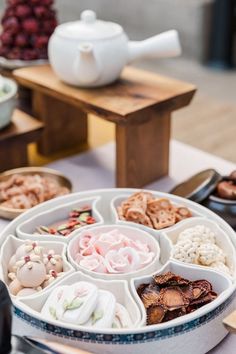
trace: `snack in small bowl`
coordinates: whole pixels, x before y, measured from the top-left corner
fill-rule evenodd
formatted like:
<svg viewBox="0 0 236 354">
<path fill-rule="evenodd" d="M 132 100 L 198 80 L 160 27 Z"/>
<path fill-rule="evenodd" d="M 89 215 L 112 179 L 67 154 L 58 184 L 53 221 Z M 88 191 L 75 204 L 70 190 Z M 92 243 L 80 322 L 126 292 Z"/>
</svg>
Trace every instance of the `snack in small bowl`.
<svg viewBox="0 0 236 354">
<path fill-rule="evenodd" d="M 217 293 L 213 291 L 211 283 L 204 279 L 191 281 L 169 271 L 160 275 L 155 275 L 150 283 L 139 285 L 137 292 L 146 309 L 147 319 L 147 325 L 151 325 L 169 321 L 184 315 L 188 314 L 213 301 L 217 297 Z"/>
<path fill-rule="evenodd" d="M 169 199 L 165 198 L 155 198 L 152 193 L 148 192 L 144 192 L 140 191 L 133 194 L 121 203 L 121 205 L 117 207 L 117 212 L 120 220 L 132 222 L 140 224 L 152 228 L 156 230 L 160 230 L 174 225 L 178 222 L 182 220 L 187 218 L 192 217 L 192 213 L 190 209 L 184 206 L 179 206 L 173 205 Z"/>
<path fill-rule="evenodd" d="M 93 216 L 93 211 L 91 206 L 86 206 L 79 208 L 75 208 L 71 210 L 68 216 L 68 219 L 59 221 L 53 224 L 46 226 L 38 226 L 35 231 L 37 234 L 41 234 L 45 235 L 45 233 L 47 234 L 67 237 L 69 235 L 74 231 L 79 229 L 84 226 L 91 225 L 97 222 L 96 221 L 96 220 Z"/>
<path fill-rule="evenodd" d="M 160 251 L 158 243 L 153 236 L 140 229 L 118 225 L 107 225 L 94 227 L 80 233 L 69 243 L 68 252 L 68 256 L 71 261 L 77 268 L 95 276 L 110 276 L 113 278 L 120 278 L 124 279 L 137 272 L 146 272 L 146 270 L 155 268 L 155 264 L 159 261 Z"/>
<path fill-rule="evenodd" d="M 233 244 L 225 232 L 210 220 L 200 217 L 195 217 L 197 218 L 187 220 L 173 228 L 164 232 L 172 243 L 172 249 L 171 256 L 178 261 L 186 263 L 190 263 L 206 267 L 210 267 L 223 272 L 231 276 L 235 275 L 236 263 L 236 256 Z"/>
<path fill-rule="evenodd" d="M 73 270 L 72 266 L 67 261 L 65 257 L 65 248 L 64 244 L 46 243 L 39 243 L 31 240 L 21 241 L 13 236 L 9 236 L 8 240 L 6 240 L 2 248 L 1 255 L 3 271 L 5 277 L 5 281 L 8 285 L 10 293 L 14 296 L 25 296 L 32 295 L 52 285 L 55 281 L 63 278 L 69 272 Z M 4 258 L 2 257 L 4 253 Z"/>
<path fill-rule="evenodd" d="M 27 167 L 23 168 L 19 168 L 7 171 L 0 175 L 0 216 L 11 219 L 17 216 L 21 213 L 41 203 L 59 196 L 67 194 L 71 192 L 72 186 L 69 180 L 57 171 L 43 167 Z"/>
<path fill-rule="evenodd" d="M 139 327 L 145 323 L 142 318 L 140 309 L 130 292 L 127 281 L 119 280 L 110 281 L 99 279 L 95 279 L 80 272 L 74 272 L 62 280 L 54 287 L 31 297 L 23 298 L 19 298 L 17 306 L 37 316 L 40 315 L 47 322 L 52 324 L 57 327 L 69 326 L 73 328 L 82 330 L 87 329 L 100 330 L 104 329 L 111 330 L 128 329 Z"/>
<path fill-rule="evenodd" d="M 131 328 L 133 325 L 129 314 L 126 308 L 115 300 L 116 298 L 111 291 L 98 289 L 98 287 L 92 283 L 87 281 L 80 281 L 70 285 L 58 286 L 53 290 L 42 308 L 41 313 L 44 318 L 52 319 L 67 323 L 89 327 L 100 328 Z"/>
</svg>

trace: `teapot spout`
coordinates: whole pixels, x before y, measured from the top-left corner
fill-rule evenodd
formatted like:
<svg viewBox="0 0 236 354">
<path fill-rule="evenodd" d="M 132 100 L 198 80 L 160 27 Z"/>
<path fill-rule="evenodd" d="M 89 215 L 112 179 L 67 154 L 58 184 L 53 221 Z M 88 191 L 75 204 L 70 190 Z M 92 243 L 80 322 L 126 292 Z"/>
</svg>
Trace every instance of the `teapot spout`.
<svg viewBox="0 0 236 354">
<path fill-rule="evenodd" d="M 166 32 L 165 32 L 142 41 L 129 41 L 129 63 L 135 60 L 142 58 L 156 58 L 173 57 L 181 55 L 181 47 L 177 30 L 171 30 Z"/>
<path fill-rule="evenodd" d="M 79 47 L 79 52 L 76 58 L 74 65 L 74 74 L 80 83 L 85 85 L 90 84 L 95 84 L 98 79 L 100 75 L 100 68 L 94 53 L 93 44 L 89 43 L 82 43 Z"/>
</svg>

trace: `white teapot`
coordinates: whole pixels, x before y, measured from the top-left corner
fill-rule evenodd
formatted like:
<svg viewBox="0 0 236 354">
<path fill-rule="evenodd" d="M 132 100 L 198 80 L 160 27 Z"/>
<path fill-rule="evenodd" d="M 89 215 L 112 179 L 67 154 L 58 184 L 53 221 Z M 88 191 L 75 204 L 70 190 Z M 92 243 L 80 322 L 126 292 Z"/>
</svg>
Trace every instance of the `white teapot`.
<svg viewBox="0 0 236 354">
<path fill-rule="evenodd" d="M 89 10 L 82 12 L 80 21 L 66 23 L 58 26 L 51 37 L 49 43 L 49 60 L 53 69 L 60 79 L 67 83 L 82 87 L 95 87 L 109 84 L 117 79 L 125 65 L 141 58 L 158 57 L 171 57 L 180 55 L 181 49 L 177 31 L 171 30 L 142 41 L 130 41 L 120 25 L 115 23 L 97 20 L 95 12 Z"/>
</svg>

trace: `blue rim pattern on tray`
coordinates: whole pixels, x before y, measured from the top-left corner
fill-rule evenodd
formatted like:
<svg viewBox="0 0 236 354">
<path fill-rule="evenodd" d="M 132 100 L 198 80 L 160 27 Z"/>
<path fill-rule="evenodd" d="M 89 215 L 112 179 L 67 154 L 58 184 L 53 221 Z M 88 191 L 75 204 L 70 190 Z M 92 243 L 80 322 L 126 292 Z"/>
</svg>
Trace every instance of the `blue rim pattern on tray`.
<svg viewBox="0 0 236 354">
<path fill-rule="evenodd" d="M 35 318 L 27 314 L 18 308 L 14 306 L 14 314 L 25 322 L 30 323 L 31 326 L 48 333 L 62 337 L 85 342 L 89 342 L 107 344 L 133 344 L 144 343 L 150 341 L 162 340 L 168 338 L 194 330 L 204 324 L 209 322 L 215 318 L 226 309 L 231 302 L 235 299 L 236 291 L 234 291 L 230 297 L 215 309 L 200 317 L 186 323 L 164 329 L 151 331 L 145 333 L 123 334 L 103 334 L 69 329 L 47 323 L 41 320 Z"/>
</svg>

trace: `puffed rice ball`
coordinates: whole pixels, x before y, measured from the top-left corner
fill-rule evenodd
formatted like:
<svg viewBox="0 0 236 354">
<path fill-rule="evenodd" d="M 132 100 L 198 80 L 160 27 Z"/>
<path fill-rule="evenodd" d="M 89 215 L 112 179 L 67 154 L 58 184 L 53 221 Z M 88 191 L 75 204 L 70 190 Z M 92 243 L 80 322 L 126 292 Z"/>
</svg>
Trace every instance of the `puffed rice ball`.
<svg viewBox="0 0 236 354">
<path fill-rule="evenodd" d="M 197 250 L 197 254 L 199 263 L 206 266 L 210 266 L 212 263 L 217 262 L 221 262 L 225 264 L 225 259 L 226 257 L 222 249 L 217 246 L 217 245 L 209 243 L 207 243 L 199 246 Z"/>
<path fill-rule="evenodd" d="M 228 266 L 227 266 L 222 262 L 216 261 L 218 262 L 213 262 L 210 266 L 215 269 L 226 273 L 229 275 L 231 275 L 231 272 Z"/>
<path fill-rule="evenodd" d="M 198 243 L 194 242 L 191 241 L 191 240 L 185 239 L 187 240 L 182 240 L 178 242 L 174 245 L 173 252 L 173 257 L 177 260 L 181 261 L 185 263 L 193 263 L 197 264 L 197 253 Z"/>
<path fill-rule="evenodd" d="M 203 243 L 210 243 L 215 244 L 216 242 L 215 236 L 214 232 L 209 229 L 210 228 L 203 226 L 205 225 L 195 225 L 197 226 L 186 229 L 179 234 L 178 241 L 188 239 L 198 243 L 199 245 Z"/>
</svg>

